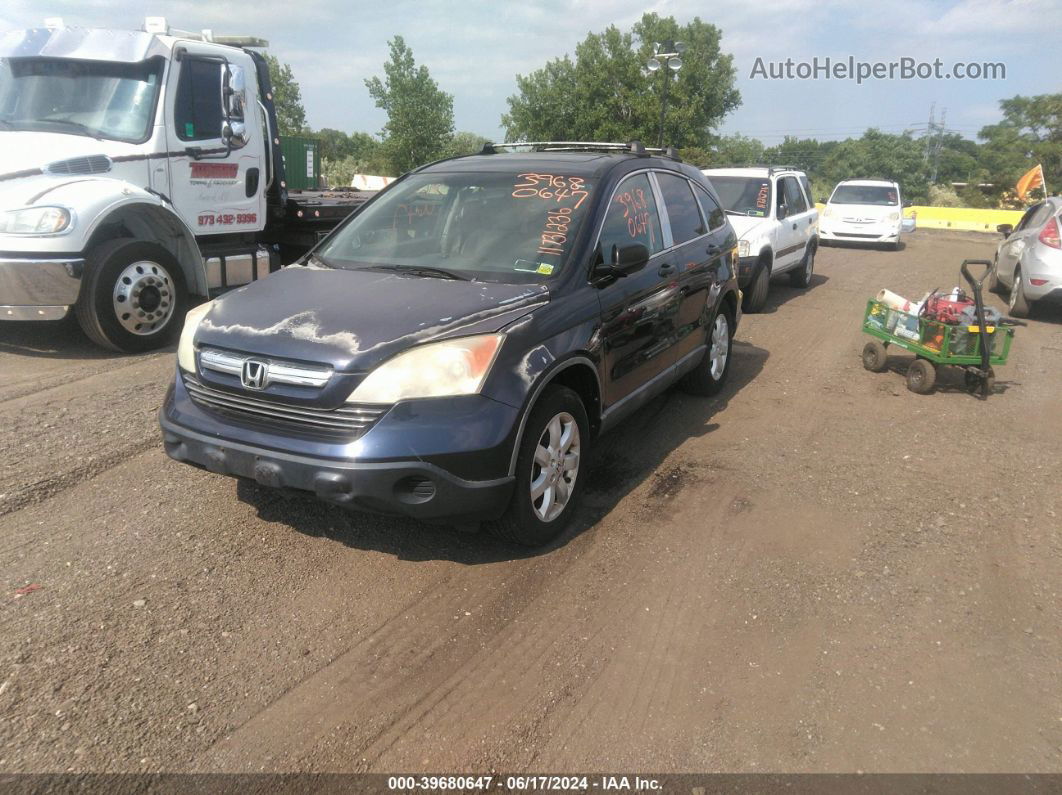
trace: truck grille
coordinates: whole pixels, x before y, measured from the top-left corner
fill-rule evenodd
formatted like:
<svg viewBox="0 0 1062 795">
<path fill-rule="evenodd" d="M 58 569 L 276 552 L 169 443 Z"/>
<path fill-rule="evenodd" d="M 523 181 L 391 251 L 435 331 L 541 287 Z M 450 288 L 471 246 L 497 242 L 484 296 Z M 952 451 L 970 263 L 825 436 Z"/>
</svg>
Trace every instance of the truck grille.
<svg viewBox="0 0 1062 795">
<path fill-rule="evenodd" d="M 328 410 L 269 401 L 214 389 L 185 374 L 184 384 L 193 402 L 210 412 L 268 429 L 296 435 L 309 435 L 342 441 L 350 441 L 361 437 L 390 407 L 364 404 L 346 404 L 336 409 Z"/>
<path fill-rule="evenodd" d="M 44 167 L 45 172 L 52 175 L 87 175 L 105 173 L 111 171 L 112 163 L 110 158 L 104 155 L 89 155 L 53 162 Z"/>
</svg>

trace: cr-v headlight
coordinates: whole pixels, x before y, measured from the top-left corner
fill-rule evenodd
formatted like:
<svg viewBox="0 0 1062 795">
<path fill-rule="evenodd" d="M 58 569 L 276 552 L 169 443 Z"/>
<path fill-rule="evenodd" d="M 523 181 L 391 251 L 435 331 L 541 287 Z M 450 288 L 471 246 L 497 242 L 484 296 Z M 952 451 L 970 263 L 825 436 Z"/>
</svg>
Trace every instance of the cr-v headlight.
<svg viewBox="0 0 1062 795">
<path fill-rule="evenodd" d="M 893 212 L 887 216 L 888 221 L 895 222 L 900 220 L 900 214 L 897 212 Z"/>
<path fill-rule="evenodd" d="M 72 218 L 70 211 L 65 208 L 56 206 L 37 206 L 8 211 L 0 214 L 0 233 L 15 235 L 50 235 L 57 234 L 66 230 L 70 227 Z"/>
<path fill-rule="evenodd" d="M 194 344 L 193 344 L 195 333 L 203 317 L 209 312 L 213 305 L 213 301 L 208 301 L 194 308 L 187 312 L 179 341 L 178 352 L 178 364 L 181 369 L 194 374 L 196 369 Z"/>
<path fill-rule="evenodd" d="M 391 404 L 404 399 L 464 395 L 479 393 L 504 338 L 502 334 L 487 334 L 447 340 L 421 345 L 404 352 L 385 362 L 372 371 L 347 399 L 347 403 Z"/>
</svg>

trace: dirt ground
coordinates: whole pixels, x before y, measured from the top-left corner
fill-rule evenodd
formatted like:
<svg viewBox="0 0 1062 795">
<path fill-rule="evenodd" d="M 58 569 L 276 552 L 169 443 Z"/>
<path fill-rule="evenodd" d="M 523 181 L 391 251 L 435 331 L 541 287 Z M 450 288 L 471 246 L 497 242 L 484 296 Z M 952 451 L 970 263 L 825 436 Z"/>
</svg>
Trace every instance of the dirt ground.
<svg viewBox="0 0 1062 795">
<path fill-rule="evenodd" d="M 966 393 L 954 375 L 930 397 L 908 393 L 902 376 L 910 357 L 894 355 L 889 373 L 862 370 L 860 322 L 866 299 L 884 286 L 913 298 L 957 283 L 961 258 L 991 256 L 995 241 L 989 236 L 916 232 L 902 252 L 833 248 L 821 250 L 812 288 L 805 292 L 775 282 L 766 313 L 743 318 L 729 386 L 717 400 L 669 392 L 598 443 L 585 504 L 572 533 L 540 554 L 517 551 L 481 536 L 346 512 L 311 500 L 290 500 L 170 461 L 162 450 L 155 416 L 173 367 L 173 352 L 121 358 L 93 349 L 71 323 L 0 326 L 0 772 L 31 771 L 721 771 L 1062 771 L 1062 311 L 1045 312 L 1018 331 L 1012 357 L 987 401 Z"/>
</svg>

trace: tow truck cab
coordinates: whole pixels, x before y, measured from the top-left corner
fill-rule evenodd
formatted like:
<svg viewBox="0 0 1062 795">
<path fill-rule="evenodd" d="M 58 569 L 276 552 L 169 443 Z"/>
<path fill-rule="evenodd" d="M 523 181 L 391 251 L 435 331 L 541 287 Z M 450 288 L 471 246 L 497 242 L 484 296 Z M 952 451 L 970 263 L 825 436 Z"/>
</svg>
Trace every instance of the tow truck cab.
<svg viewBox="0 0 1062 795">
<path fill-rule="evenodd" d="M 180 326 L 188 301 L 254 280 L 297 258 L 367 198 L 368 194 L 288 191 L 271 87 L 261 39 L 172 30 L 163 18 L 148 18 L 140 31 L 73 28 L 51 19 L 44 28 L 10 32 L 0 37 L 0 320 L 58 320 L 74 310 L 83 329 L 98 344 L 123 351 L 147 350 L 165 344 Z"/>
</svg>

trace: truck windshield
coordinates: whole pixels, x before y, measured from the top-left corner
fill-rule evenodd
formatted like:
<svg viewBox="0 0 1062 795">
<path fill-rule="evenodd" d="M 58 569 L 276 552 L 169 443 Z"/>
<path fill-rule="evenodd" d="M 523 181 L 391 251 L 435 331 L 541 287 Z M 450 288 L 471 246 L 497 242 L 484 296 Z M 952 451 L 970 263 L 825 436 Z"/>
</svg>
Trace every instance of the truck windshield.
<svg viewBox="0 0 1062 795">
<path fill-rule="evenodd" d="M 462 278 L 513 283 L 542 281 L 562 270 L 571 254 L 572 245 L 590 205 L 591 185 L 583 177 L 561 174 L 497 172 L 453 173 L 415 174 L 395 184 L 343 226 L 313 254 L 325 265 L 342 268 L 388 268 L 425 276 L 436 276 L 445 271 Z"/>
<path fill-rule="evenodd" d="M 840 185 L 836 189 L 828 202 L 835 204 L 846 204 L 891 206 L 899 204 L 897 192 L 894 188 L 883 186 Z"/>
<path fill-rule="evenodd" d="M 159 88 L 163 60 L 158 59 L 137 63 L 116 63 L 53 58 L 2 58 L 0 62 L 0 127 L 10 130 L 57 132 L 138 143 L 148 138 Z"/>
<path fill-rule="evenodd" d="M 709 175 L 709 180 L 716 189 L 725 210 L 733 214 L 763 217 L 769 215 L 771 204 L 771 187 L 769 179 L 756 177 L 718 176 Z"/>
</svg>

